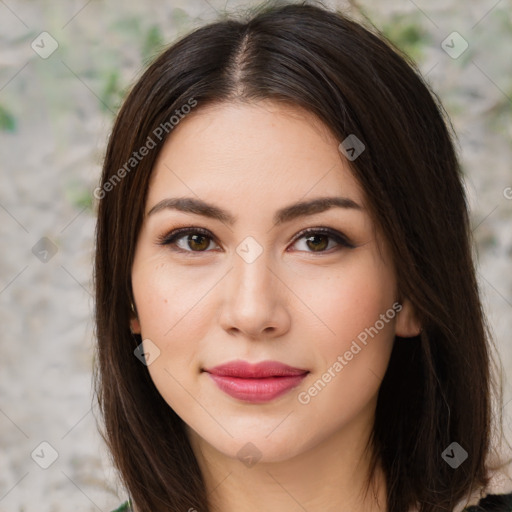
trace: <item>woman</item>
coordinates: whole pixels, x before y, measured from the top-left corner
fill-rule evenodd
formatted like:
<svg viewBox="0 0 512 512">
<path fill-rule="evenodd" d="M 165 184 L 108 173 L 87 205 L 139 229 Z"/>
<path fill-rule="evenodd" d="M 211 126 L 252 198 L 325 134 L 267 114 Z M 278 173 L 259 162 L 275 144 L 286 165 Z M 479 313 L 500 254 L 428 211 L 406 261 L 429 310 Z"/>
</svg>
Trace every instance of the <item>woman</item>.
<svg viewBox="0 0 512 512">
<path fill-rule="evenodd" d="M 308 510 L 422 512 L 461 510 L 489 494 L 492 461 L 492 398 L 499 390 L 491 372 L 491 346 L 480 302 L 471 253 L 469 222 L 460 169 L 441 107 L 409 62 L 381 38 L 340 14 L 310 4 L 264 7 L 246 22 L 223 20 L 194 31 L 166 50 L 137 82 L 120 111 L 109 142 L 100 186 L 95 270 L 98 349 L 97 392 L 105 423 L 104 436 L 131 499 L 119 510 L 160 511 Z M 487 510 L 512 510 L 512 494 L 487 497 L 503 504 Z"/>
</svg>

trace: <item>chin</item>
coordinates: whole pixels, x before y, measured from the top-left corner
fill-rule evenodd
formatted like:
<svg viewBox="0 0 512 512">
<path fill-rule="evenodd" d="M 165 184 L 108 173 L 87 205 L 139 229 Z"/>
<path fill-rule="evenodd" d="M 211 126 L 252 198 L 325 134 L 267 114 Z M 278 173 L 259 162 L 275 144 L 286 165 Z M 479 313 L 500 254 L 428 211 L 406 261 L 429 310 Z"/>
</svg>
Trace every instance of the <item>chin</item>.
<svg viewBox="0 0 512 512">
<path fill-rule="evenodd" d="M 315 443 L 315 439 L 310 436 L 306 439 L 291 436 L 289 431 L 284 430 L 280 433 L 276 432 L 269 434 L 274 429 L 276 424 L 271 426 L 262 428 L 255 435 L 248 434 L 246 429 L 241 429 L 238 431 L 231 430 L 232 438 L 226 434 L 220 440 L 218 436 L 211 438 L 204 436 L 202 441 L 210 444 L 213 448 L 227 457 L 234 459 L 238 459 L 249 467 L 255 463 L 273 463 L 284 462 L 297 456 L 311 448 Z"/>
<path fill-rule="evenodd" d="M 278 444 L 270 442 L 264 435 L 259 439 L 250 440 L 245 437 L 234 442 L 227 446 L 228 450 L 225 455 L 238 460 L 243 463 L 249 468 L 256 463 L 277 463 L 286 461 L 300 454 L 300 448 L 289 439 L 283 440 Z"/>
</svg>

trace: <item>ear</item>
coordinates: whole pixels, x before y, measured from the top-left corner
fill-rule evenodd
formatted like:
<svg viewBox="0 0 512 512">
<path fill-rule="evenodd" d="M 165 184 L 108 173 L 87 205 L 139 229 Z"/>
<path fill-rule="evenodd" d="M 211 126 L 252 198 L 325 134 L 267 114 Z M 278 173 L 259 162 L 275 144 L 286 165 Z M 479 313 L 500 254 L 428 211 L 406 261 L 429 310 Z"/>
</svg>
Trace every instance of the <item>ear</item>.
<svg viewBox="0 0 512 512">
<path fill-rule="evenodd" d="M 395 333 L 397 336 L 407 338 L 419 335 L 422 330 L 422 327 L 416 316 L 414 309 L 411 303 L 408 299 L 403 299 L 400 303 L 402 308 L 397 315 L 395 326 Z"/>
<path fill-rule="evenodd" d="M 137 317 L 134 313 L 132 313 L 133 315 L 130 319 L 130 329 L 133 335 L 134 334 L 141 334 L 141 329 L 139 321 Z"/>
</svg>

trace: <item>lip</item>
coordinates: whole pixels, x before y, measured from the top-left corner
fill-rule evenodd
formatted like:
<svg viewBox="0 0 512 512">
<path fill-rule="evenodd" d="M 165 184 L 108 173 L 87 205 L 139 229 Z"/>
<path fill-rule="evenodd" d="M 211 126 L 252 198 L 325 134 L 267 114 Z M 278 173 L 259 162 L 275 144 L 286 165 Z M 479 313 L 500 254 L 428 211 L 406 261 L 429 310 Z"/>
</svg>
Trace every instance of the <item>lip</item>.
<svg viewBox="0 0 512 512">
<path fill-rule="evenodd" d="M 270 401 L 286 393 L 298 385 L 310 371 L 305 369 L 295 368 L 276 361 L 265 361 L 254 364 L 245 361 L 237 360 L 205 370 L 219 388 L 227 394 L 242 401 L 257 403 Z"/>
</svg>

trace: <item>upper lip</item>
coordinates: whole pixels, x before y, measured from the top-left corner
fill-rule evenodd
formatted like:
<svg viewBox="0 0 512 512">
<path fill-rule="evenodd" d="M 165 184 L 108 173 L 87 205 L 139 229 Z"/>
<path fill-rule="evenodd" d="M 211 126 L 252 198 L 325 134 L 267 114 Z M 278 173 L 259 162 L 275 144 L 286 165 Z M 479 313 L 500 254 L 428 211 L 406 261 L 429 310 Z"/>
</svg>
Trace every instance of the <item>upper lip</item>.
<svg viewBox="0 0 512 512">
<path fill-rule="evenodd" d="M 246 378 L 261 378 L 278 377 L 302 375 L 309 372 L 308 370 L 296 368 L 276 361 L 264 361 L 254 364 L 240 360 L 236 360 L 210 368 L 203 370 L 214 375 L 224 376 Z"/>
</svg>

